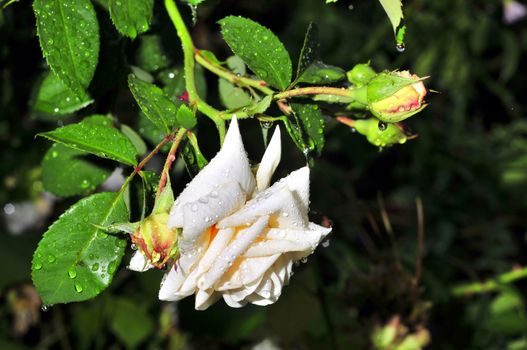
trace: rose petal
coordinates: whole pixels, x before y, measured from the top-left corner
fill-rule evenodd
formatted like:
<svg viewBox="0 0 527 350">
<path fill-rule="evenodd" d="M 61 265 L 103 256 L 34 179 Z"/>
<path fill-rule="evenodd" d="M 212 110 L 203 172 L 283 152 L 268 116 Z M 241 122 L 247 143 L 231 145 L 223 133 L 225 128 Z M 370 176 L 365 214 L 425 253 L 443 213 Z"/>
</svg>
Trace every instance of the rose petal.
<svg viewBox="0 0 527 350">
<path fill-rule="evenodd" d="M 216 192 L 212 191 L 209 195 L 187 203 L 181 207 L 183 228 L 181 236 L 178 242 L 180 250 L 184 252 L 192 247 L 207 228 L 213 225 L 220 219 L 228 215 L 242 206 L 246 199 L 245 194 L 238 183 L 234 182 L 225 182 Z"/>
<path fill-rule="evenodd" d="M 246 287 L 253 284 L 256 281 L 260 281 L 267 270 L 273 265 L 280 255 L 276 254 L 277 255 L 251 258 L 245 258 L 241 261 L 240 266 L 234 273 L 226 278 L 224 276 L 216 287 L 216 290 L 221 291 L 233 290 L 239 288 Z M 255 289 L 258 286 L 254 286 Z"/>
<path fill-rule="evenodd" d="M 268 188 L 270 182 L 273 174 L 277 167 L 280 161 L 281 155 L 281 143 L 280 130 L 279 126 L 277 126 L 271 139 L 262 158 L 261 162 L 256 173 L 257 189 L 260 192 Z"/>
<path fill-rule="evenodd" d="M 307 212 L 298 197 L 284 184 L 281 186 L 273 186 L 264 191 L 259 193 L 242 208 L 233 214 L 218 222 L 217 226 L 221 228 L 238 226 L 253 222 L 263 215 L 273 215 L 272 221 L 277 221 L 272 225 L 287 228 L 296 228 L 300 229 L 307 228 L 308 222 Z"/>
<path fill-rule="evenodd" d="M 130 270 L 140 272 L 144 272 L 154 267 L 150 264 L 142 253 L 138 251 L 136 251 L 132 256 L 129 263 L 128 268 Z"/>
<path fill-rule="evenodd" d="M 269 217 L 267 216 L 262 216 L 253 225 L 243 230 L 239 231 L 233 241 L 223 250 L 221 254 L 216 257 L 216 262 L 203 278 L 201 282 L 200 289 L 210 289 L 232 265 L 237 257 L 244 253 L 248 247 L 263 231 L 267 225 Z"/>
<path fill-rule="evenodd" d="M 204 310 L 206 309 L 216 302 L 221 296 L 217 293 L 212 290 L 209 291 L 199 290 L 196 292 L 195 303 L 195 309 L 198 310 Z"/>
<path fill-rule="evenodd" d="M 205 197 L 214 191 L 218 191 L 218 183 L 232 182 L 237 183 L 245 194 L 251 194 L 255 187 L 255 180 L 251 170 L 239 131 L 237 119 L 233 118 L 221 149 L 208 165 L 204 167 L 188 185 L 175 201 L 171 211 L 168 225 L 171 227 L 183 227 L 183 216 L 182 207 L 189 202 L 193 202 L 198 198 Z M 221 193 L 226 193 L 222 189 Z"/>
</svg>

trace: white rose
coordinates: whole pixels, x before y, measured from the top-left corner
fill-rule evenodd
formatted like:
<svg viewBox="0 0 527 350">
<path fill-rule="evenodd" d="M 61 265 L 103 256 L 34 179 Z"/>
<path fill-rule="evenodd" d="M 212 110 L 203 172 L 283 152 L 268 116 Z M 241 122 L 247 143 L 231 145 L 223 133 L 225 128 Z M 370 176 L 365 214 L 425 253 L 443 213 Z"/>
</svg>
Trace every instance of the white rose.
<svg viewBox="0 0 527 350">
<path fill-rule="evenodd" d="M 293 263 L 311 254 L 319 243 L 331 230 L 310 222 L 308 218 L 309 192 L 309 167 L 302 167 L 269 187 L 270 179 L 280 160 L 281 154 L 280 131 L 277 127 L 254 177 L 243 145 L 235 117 L 231 123 L 221 150 L 211 161 L 188 185 L 175 201 L 170 214 L 168 227 L 183 228 L 178 241 L 180 256 L 164 277 L 159 293 L 160 300 L 175 301 L 196 293 L 195 308 L 199 310 L 205 309 L 222 297 L 230 307 L 241 307 L 248 303 L 267 305 L 273 303 L 279 298 L 283 286 L 288 283 Z M 130 264 L 130 269 L 141 270 L 151 267 L 140 253 L 136 253 Z"/>
</svg>

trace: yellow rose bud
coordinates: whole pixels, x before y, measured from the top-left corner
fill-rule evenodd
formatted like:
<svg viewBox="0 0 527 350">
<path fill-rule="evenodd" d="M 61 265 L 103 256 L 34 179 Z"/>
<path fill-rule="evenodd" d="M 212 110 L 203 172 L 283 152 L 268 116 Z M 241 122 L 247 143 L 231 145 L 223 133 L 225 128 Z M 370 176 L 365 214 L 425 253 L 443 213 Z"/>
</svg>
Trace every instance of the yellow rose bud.
<svg viewBox="0 0 527 350">
<path fill-rule="evenodd" d="M 163 268 L 166 263 L 177 254 L 177 229 L 169 229 L 167 225 L 169 215 L 166 211 L 161 213 L 153 214 L 144 219 L 140 224 L 139 227 L 131 237 L 132 241 L 144 255 L 147 258 L 148 262 L 157 268 Z"/>
<path fill-rule="evenodd" d="M 426 89 L 421 78 L 406 71 L 401 72 L 381 73 L 368 84 L 367 99 L 368 97 L 368 109 L 379 119 L 388 123 L 394 123 L 399 122 L 411 116 L 425 108 L 424 99 L 427 93 Z"/>
</svg>

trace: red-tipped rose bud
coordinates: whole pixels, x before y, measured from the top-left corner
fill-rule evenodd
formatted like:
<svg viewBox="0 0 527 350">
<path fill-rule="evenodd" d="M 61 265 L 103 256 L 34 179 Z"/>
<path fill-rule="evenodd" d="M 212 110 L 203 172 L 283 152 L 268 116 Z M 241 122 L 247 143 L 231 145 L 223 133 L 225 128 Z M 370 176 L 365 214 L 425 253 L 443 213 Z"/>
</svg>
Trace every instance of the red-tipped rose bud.
<svg viewBox="0 0 527 350">
<path fill-rule="evenodd" d="M 367 99 L 368 107 L 372 114 L 382 121 L 389 123 L 394 123 L 399 122 L 417 113 L 427 106 L 423 103 L 427 92 L 421 78 L 406 71 L 392 72 L 380 73 L 367 84 Z"/>
<path fill-rule="evenodd" d="M 177 253 L 177 238 L 178 234 L 176 229 L 169 229 L 167 225 L 168 217 L 169 216 L 168 212 L 162 212 L 164 213 L 153 214 L 144 219 L 140 224 L 138 228 L 131 237 L 132 241 L 144 255 L 147 259 L 149 263 L 158 268 L 162 268 L 170 259 L 174 258 Z"/>
</svg>

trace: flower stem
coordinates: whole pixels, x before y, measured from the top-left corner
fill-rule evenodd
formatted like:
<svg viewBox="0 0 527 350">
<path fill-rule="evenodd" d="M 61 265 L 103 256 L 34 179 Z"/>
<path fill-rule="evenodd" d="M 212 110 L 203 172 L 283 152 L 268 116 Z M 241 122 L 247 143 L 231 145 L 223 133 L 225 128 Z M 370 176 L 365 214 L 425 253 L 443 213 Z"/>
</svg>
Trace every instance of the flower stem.
<svg viewBox="0 0 527 350">
<path fill-rule="evenodd" d="M 298 96 L 311 95 L 330 95 L 348 97 L 353 97 L 352 90 L 344 88 L 340 88 L 321 86 L 312 86 L 308 87 L 305 87 L 284 91 L 275 95 L 274 94 L 274 99 L 280 100 Z"/>
<path fill-rule="evenodd" d="M 163 139 L 145 158 L 135 167 L 133 172 L 127 177 L 120 189 L 117 195 L 117 199 L 123 193 L 136 174 L 138 174 L 147 163 L 151 160 L 154 155 L 158 153 L 161 148 L 167 143 L 174 138 L 174 134 L 172 133 L 163 138 Z"/>
<path fill-rule="evenodd" d="M 167 182 L 167 179 L 170 168 L 176 157 L 175 155 L 177 151 L 179 145 L 187 130 L 183 128 L 180 128 L 176 135 L 174 139 L 171 147 L 166 159 L 160 180 L 158 184 L 157 197 L 161 193 Z"/>
<path fill-rule="evenodd" d="M 165 0 L 165 7 L 181 41 L 184 57 L 185 87 L 188 93 L 190 105 L 195 105 L 199 111 L 203 113 L 213 120 L 218 130 L 220 138 L 220 142 L 222 143 L 225 135 L 225 129 L 224 120 L 220 117 L 220 112 L 201 99 L 198 95 L 195 80 L 195 75 L 194 46 L 190 35 L 186 26 L 174 1 L 175 0 Z"/>
<path fill-rule="evenodd" d="M 247 77 L 239 76 L 227 69 L 222 66 L 212 62 L 204 56 L 202 55 L 200 50 L 195 49 L 195 60 L 202 66 L 220 77 L 225 79 L 231 83 L 243 87 L 252 87 L 258 90 L 267 95 L 270 95 L 274 93 L 273 89 L 268 88 L 265 81 L 252 79 Z"/>
</svg>

